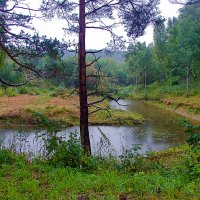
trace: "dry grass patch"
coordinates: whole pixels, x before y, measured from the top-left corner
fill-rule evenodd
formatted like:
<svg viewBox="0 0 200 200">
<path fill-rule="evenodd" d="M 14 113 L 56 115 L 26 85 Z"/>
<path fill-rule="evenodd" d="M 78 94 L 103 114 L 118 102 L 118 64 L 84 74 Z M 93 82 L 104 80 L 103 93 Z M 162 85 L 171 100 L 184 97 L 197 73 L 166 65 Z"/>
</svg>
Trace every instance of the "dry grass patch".
<svg viewBox="0 0 200 200">
<path fill-rule="evenodd" d="M 8 124 L 33 124 L 35 123 L 32 118 L 32 114 L 35 112 L 39 112 L 51 119 L 59 121 L 66 125 L 70 126 L 79 124 L 79 97 L 75 96 L 62 98 L 63 97 L 51 97 L 47 95 L 34 96 L 30 95 L 20 95 L 13 97 L 0 97 L 0 120 L 1 124 Z M 134 124 L 139 124 L 143 122 L 143 119 L 141 115 L 126 111 L 110 109 L 109 106 L 109 102 L 105 101 L 97 105 L 100 107 L 109 109 L 109 113 L 105 111 L 100 111 L 93 114 L 89 116 L 89 123 L 92 124 L 117 125 L 128 125 L 130 126 Z M 97 100 L 97 97 L 93 97 L 89 99 L 89 103 L 90 102 Z M 94 108 L 89 108 L 90 112 L 94 110 Z"/>
<path fill-rule="evenodd" d="M 168 107 L 173 111 L 188 118 L 194 119 L 195 120 L 200 121 L 200 97 L 198 96 L 194 96 L 196 97 L 188 97 L 190 98 L 182 97 L 173 97 L 165 98 L 161 99 L 161 103 L 162 103 Z"/>
<path fill-rule="evenodd" d="M 190 98 L 182 97 L 175 97 L 163 98 L 161 101 L 166 104 L 168 105 L 172 104 L 176 104 L 178 106 L 189 106 L 196 109 L 200 109 L 200 98 L 199 96 L 195 96 L 193 97 L 188 97 Z"/>
</svg>

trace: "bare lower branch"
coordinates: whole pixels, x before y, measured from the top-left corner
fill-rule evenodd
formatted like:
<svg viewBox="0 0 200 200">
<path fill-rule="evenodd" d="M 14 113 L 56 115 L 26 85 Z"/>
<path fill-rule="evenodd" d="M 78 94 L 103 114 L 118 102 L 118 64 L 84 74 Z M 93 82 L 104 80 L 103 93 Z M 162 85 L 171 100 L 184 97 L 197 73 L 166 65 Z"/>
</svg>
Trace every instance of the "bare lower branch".
<svg viewBox="0 0 200 200">
<path fill-rule="evenodd" d="M 103 93 L 98 91 L 94 91 L 89 93 L 88 92 L 88 96 L 97 95 L 105 96 L 106 95 L 114 93 L 112 91 L 108 91 L 105 93 Z"/>
<path fill-rule="evenodd" d="M 120 1 L 115 2 L 115 0 L 111 0 L 107 3 L 102 5 L 102 6 L 95 8 L 92 9 L 94 10 L 90 10 L 92 11 L 86 13 L 86 16 L 93 14 L 99 11 L 100 10 L 104 9 L 103 8 L 115 6 L 120 4 L 119 3 Z"/>
<path fill-rule="evenodd" d="M 71 97 L 76 91 L 78 93 L 79 92 L 78 89 L 75 88 L 67 97 Z"/>
<path fill-rule="evenodd" d="M 90 63 L 86 65 L 86 67 L 90 66 L 96 62 L 102 57 L 100 56 L 94 60 Z"/>
<path fill-rule="evenodd" d="M 103 108 L 95 105 L 92 106 L 96 108 L 96 110 L 90 112 L 89 115 L 93 114 L 99 111 L 107 111 L 110 117 L 111 117 L 111 115 L 109 111 L 109 110 L 108 106 L 107 108 Z"/>
<path fill-rule="evenodd" d="M 96 50 L 88 51 L 90 50 L 86 51 L 86 54 L 92 54 L 99 53 L 103 51 L 103 49 L 99 49 L 101 50 Z"/>
<path fill-rule="evenodd" d="M 106 96 L 103 97 L 103 98 L 93 102 L 86 104 L 88 105 L 85 105 L 89 107 L 102 102 L 106 99 Z"/>
<path fill-rule="evenodd" d="M 8 57 L 21 67 L 25 68 L 35 73 L 40 77 L 42 77 L 42 76 L 39 72 L 39 71 L 29 66 L 25 65 L 21 63 L 13 57 L 9 51 L 4 44 L 0 41 L 0 46 L 3 50 L 8 56 Z"/>
<path fill-rule="evenodd" d="M 99 74 L 92 74 L 90 75 L 85 76 L 88 77 L 92 77 L 101 78 L 103 76 Z M 103 75 L 104 78 L 111 78 L 111 76 L 107 75 Z"/>
<path fill-rule="evenodd" d="M 110 117 L 111 117 L 111 115 L 108 109 L 104 108 L 99 108 L 89 113 L 89 115 L 93 114 L 99 111 L 107 111 Z"/>
<path fill-rule="evenodd" d="M 16 84 L 7 82 L 0 78 L 0 82 L 4 84 L 5 85 L 12 87 L 17 87 L 25 85 L 29 82 L 29 80 L 25 81 L 26 82 Z"/>
</svg>

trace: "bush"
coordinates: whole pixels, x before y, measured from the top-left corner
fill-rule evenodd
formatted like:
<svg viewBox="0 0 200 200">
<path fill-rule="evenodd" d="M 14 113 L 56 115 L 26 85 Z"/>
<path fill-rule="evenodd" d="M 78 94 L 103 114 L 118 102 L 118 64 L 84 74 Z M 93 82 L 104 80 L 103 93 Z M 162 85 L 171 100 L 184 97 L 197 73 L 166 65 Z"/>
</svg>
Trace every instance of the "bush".
<svg viewBox="0 0 200 200">
<path fill-rule="evenodd" d="M 47 137 L 49 138 L 44 142 L 46 143 L 47 155 L 49 158 L 49 163 L 53 164 L 54 165 L 60 165 L 66 167 L 66 166 L 75 167 L 80 167 L 81 165 L 82 158 L 83 152 L 82 148 L 76 132 L 71 132 L 69 136 L 69 140 L 67 141 L 62 141 L 62 139 L 54 135 L 54 136 Z"/>
<path fill-rule="evenodd" d="M 1 151 L 0 149 L 0 164 L 13 164 L 15 162 L 15 158 L 14 154 L 10 151 L 6 149 L 2 149 Z"/>
<path fill-rule="evenodd" d="M 183 124 L 185 131 L 188 135 L 188 137 L 186 141 L 188 144 L 194 148 L 199 148 L 200 150 L 200 125 L 195 125 L 191 124 L 188 120 L 184 119 L 182 119 L 179 121 Z"/>
<path fill-rule="evenodd" d="M 71 132 L 69 135 L 69 140 L 67 141 L 63 141 L 62 138 L 57 136 L 57 132 L 61 131 L 61 123 L 56 121 L 49 120 L 47 117 L 42 114 L 38 112 L 33 113 L 33 118 L 37 121 L 39 128 L 45 129 L 47 132 L 47 139 L 46 137 L 44 138 L 45 148 L 47 151 L 47 155 L 48 161 L 50 164 L 74 167 L 80 167 L 82 158 L 83 152 L 77 132 Z"/>
<path fill-rule="evenodd" d="M 17 163 L 18 166 L 24 166 L 27 158 L 26 157 L 24 154 L 17 154 L 8 149 L 0 149 L 0 165 L 5 164 L 12 165 Z"/>
<path fill-rule="evenodd" d="M 19 87 L 18 90 L 19 94 L 29 94 L 29 91 L 27 87 Z"/>
<path fill-rule="evenodd" d="M 59 87 L 60 88 L 56 88 L 56 89 L 51 95 L 52 97 L 56 97 L 60 96 L 61 97 L 65 97 L 67 94 L 67 92 L 65 88 Z"/>
<path fill-rule="evenodd" d="M 122 155 L 120 155 L 120 160 L 121 162 L 119 166 L 120 166 L 121 170 L 136 172 L 140 170 L 142 170 L 143 166 L 143 162 L 144 158 L 140 153 L 139 155 L 139 150 L 141 149 L 141 145 L 139 144 L 135 144 L 131 149 L 127 149 L 129 150 L 123 148 L 122 151 Z"/>
</svg>

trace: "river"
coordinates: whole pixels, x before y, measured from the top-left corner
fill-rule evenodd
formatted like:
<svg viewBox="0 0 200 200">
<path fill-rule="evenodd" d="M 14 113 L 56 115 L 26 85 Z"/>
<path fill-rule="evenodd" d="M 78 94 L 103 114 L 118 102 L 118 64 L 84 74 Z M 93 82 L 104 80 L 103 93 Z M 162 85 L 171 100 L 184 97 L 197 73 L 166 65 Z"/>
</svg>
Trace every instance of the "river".
<svg viewBox="0 0 200 200">
<path fill-rule="evenodd" d="M 113 101 L 110 102 L 111 107 L 113 108 L 137 112 L 143 115 L 146 120 L 144 124 L 132 127 L 122 126 L 119 127 L 115 126 L 89 126 L 91 143 L 93 153 L 100 153 L 105 155 L 109 154 L 113 154 L 115 156 L 119 156 L 123 150 L 129 149 L 138 144 L 142 148 L 138 151 L 143 154 L 149 151 L 156 151 L 165 149 L 179 145 L 185 143 L 186 135 L 181 125 L 177 123 L 178 116 L 177 114 L 164 109 L 162 109 L 150 104 L 148 104 L 144 101 L 138 100 L 119 100 L 120 105 Z M 2 129 L 0 132 L 1 147 L 2 146 L 8 147 L 14 149 L 19 152 L 28 152 L 32 156 L 40 155 L 44 152 L 42 136 L 44 138 L 46 133 L 44 131 L 37 133 L 32 130 L 20 131 L 14 130 Z M 72 127 L 62 131 L 58 135 L 63 137 L 66 141 L 68 138 L 69 132 L 77 130 L 80 128 L 76 127 Z"/>
</svg>

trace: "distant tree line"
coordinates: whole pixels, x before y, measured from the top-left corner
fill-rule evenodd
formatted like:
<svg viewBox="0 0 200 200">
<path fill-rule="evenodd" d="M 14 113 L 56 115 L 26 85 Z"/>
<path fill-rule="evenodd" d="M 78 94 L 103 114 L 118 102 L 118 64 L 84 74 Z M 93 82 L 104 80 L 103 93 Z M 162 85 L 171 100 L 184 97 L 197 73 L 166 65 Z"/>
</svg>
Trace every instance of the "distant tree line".
<svg viewBox="0 0 200 200">
<path fill-rule="evenodd" d="M 155 82 L 159 82 L 161 83 L 167 80 L 171 79 L 172 84 L 178 84 L 184 81 L 185 83 L 186 96 L 190 95 L 189 94 L 189 90 L 190 82 L 194 81 L 198 82 L 200 79 L 200 3 L 195 5 L 185 5 L 180 11 L 180 15 L 176 18 L 169 18 L 166 23 L 165 19 L 161 19 L 154 23 L 154 39 L 153 44 L 146 45 L 145 43 L 136 42 L 128 46 L 128 50 L 125 56 L 128 66 L 130 79 L 134 79 L 133 80 L 132 84 L 144 84 L 145 88 L 146 84 L 150 84 Z"/>
</svg>

